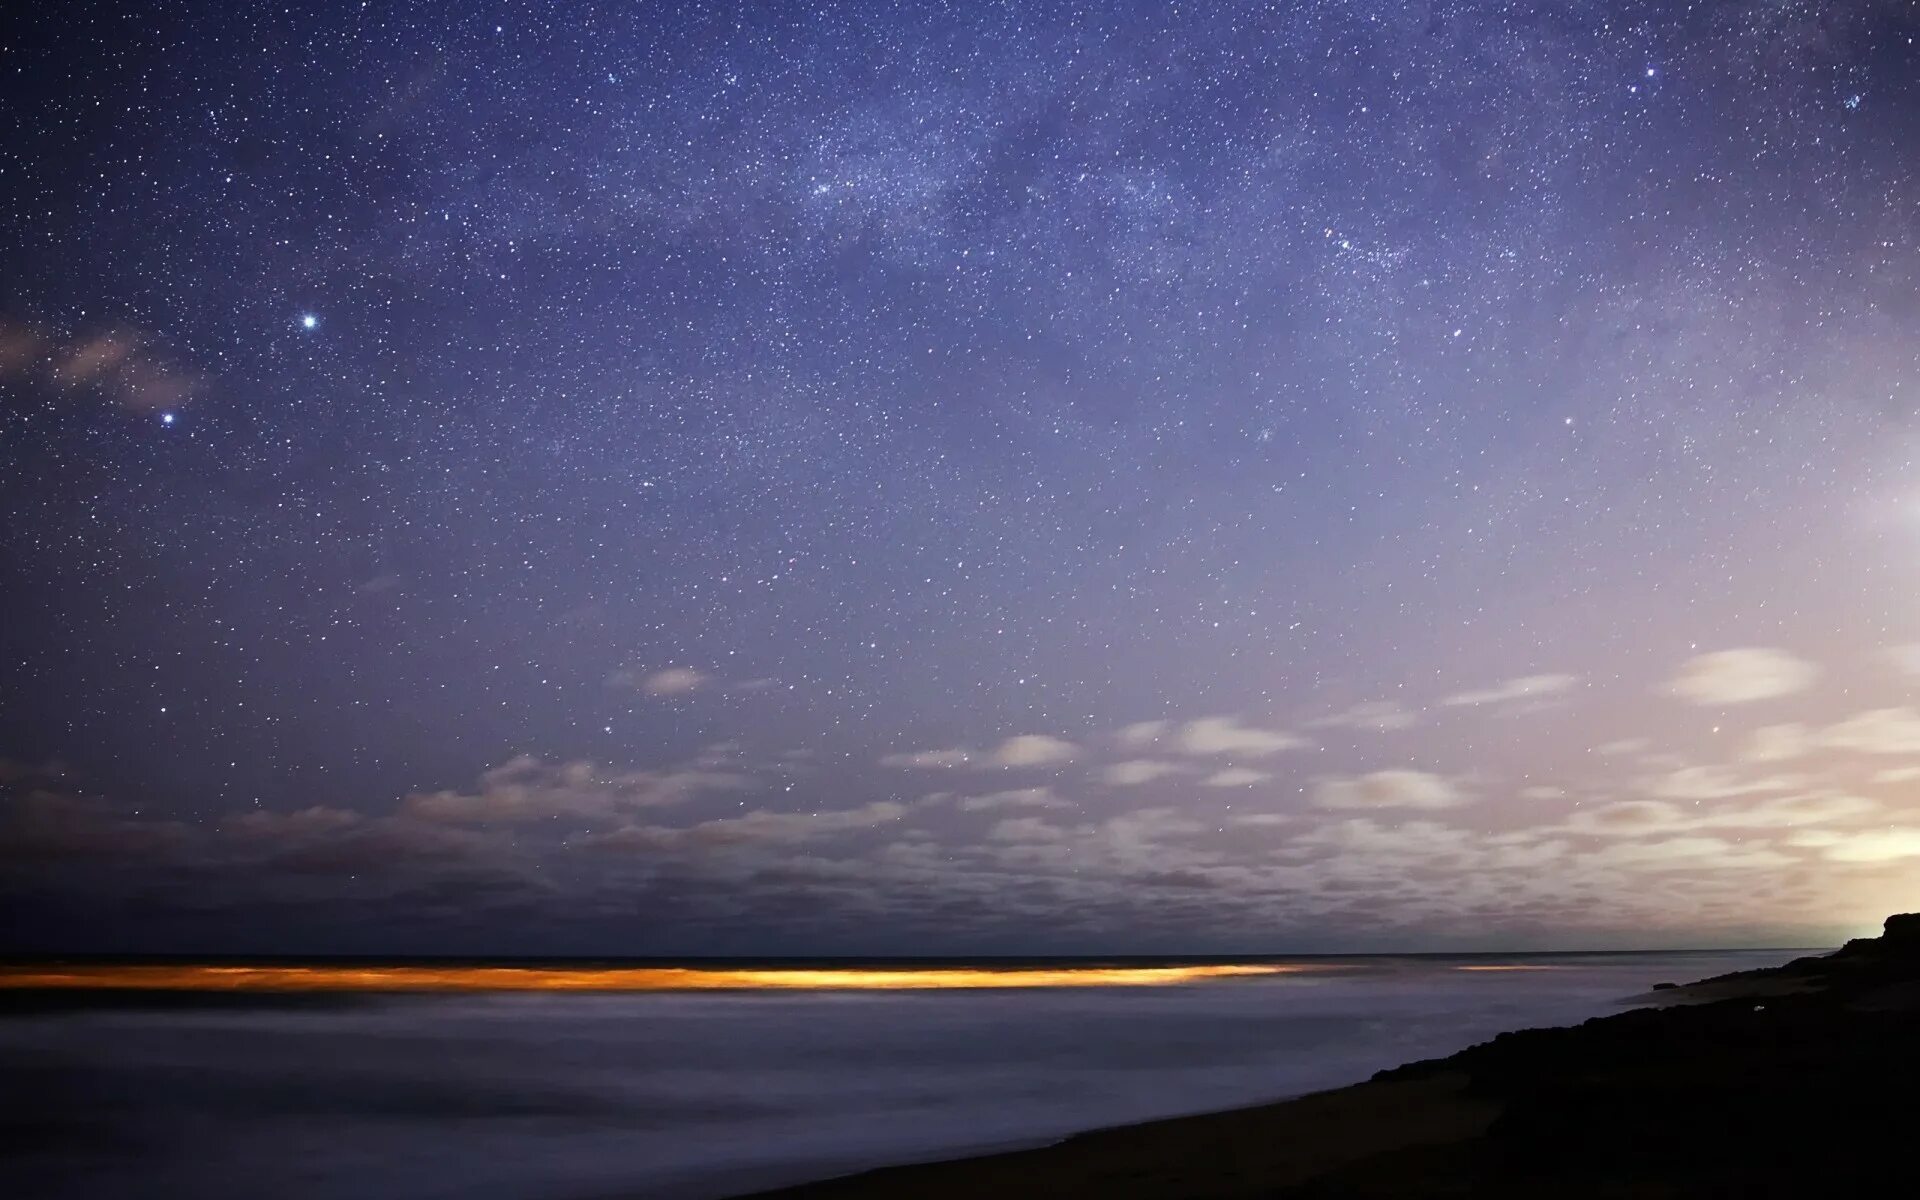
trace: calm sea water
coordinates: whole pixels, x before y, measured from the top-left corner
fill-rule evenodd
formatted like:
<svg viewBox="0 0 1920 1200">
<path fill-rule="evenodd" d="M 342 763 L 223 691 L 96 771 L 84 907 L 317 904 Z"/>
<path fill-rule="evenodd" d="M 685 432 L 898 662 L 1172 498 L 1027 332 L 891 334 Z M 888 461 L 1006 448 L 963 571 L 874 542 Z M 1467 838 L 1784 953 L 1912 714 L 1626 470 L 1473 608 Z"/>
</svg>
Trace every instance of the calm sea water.
<svg viewBox="0 0 1920 1200">
<path fill-rule="evenodd" d="M 624 1197 L 699 1200 L 878 1165 L 1044 1141 L 1092 1127 L 1254 1103 L 1355 1081 L 1382 1067 L 1451 1052 L 1510 1028 L 1581 1021 L 1652 985 L 1785 961 L 1787 952 L 1515 957 L 1516 971 L 1461 970 L 1470 960 L 1380 959 L 1333 972 L 1222 980 L 1170 987 L 983 991 L 452 995 L 302 1007 L 90 1011 L 0 1019 L 0 1148 L 11 1195 L 42 1197 L 274 1197 L 285 1200 L 363 1200 L 370 1197 L 560 1200 Z"/>
</svg>

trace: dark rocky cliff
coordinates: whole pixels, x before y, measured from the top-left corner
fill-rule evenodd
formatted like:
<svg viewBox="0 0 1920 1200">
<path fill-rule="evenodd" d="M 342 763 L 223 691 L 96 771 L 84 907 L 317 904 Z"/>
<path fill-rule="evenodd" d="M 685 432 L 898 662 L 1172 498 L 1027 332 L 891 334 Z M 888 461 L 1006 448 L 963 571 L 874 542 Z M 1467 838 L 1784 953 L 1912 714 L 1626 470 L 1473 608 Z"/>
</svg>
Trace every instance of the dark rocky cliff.
<svg viewBox="0 0 1920 1200">
<path fill-rule="evenodd" d="M 1674 989 L 1688 1004 L 1638 1009 L 1565 1028 L 1518 1031 L 1442 1060 L 1412 1064 L 1376 1075 L 1378 1082 L 1460 1076 L 1464 1095 L 1498 1104 L 1500 1114 L 1471 1145 L 1427 1151 L 1427 1183 L 1408 1192 L 1404 1169 L 1386 1172 L 1384 1162 L 1279 1195 L 1381 1196 L 1395 1174 L 1402 1195 L 1725 1196 L 1804 1196 L 1915 1193 L 1910 1136 L 1920 1104 L 1920 913 L 1890 917 L 1882 937 L 1855 940 L 1836 953 Z"/>
</svg>

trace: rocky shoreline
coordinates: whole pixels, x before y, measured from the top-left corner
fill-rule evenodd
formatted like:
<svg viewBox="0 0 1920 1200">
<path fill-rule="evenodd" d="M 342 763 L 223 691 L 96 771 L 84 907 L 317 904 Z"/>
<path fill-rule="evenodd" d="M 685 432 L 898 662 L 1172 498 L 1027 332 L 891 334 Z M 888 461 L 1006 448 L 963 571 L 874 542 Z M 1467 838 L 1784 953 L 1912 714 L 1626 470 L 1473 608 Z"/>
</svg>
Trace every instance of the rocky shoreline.
<svg viewBox="0 0 1920 1200">
<path fill-rule="evenodd" d="M 1037 1150 L 882 1170 L 763 1194 L 769 1200 L 878 1200 L 882 1198 L 1037 1197 L 1166 1200 L 1237 1197 L 1309 1200 L 1440 1197 L 1794 1197 L 1908 1194 L 1916 1170 L 1910 1136 L 1920 1103 L 1920 914 L 1889 917 L 1882 937 L 1855 940 L 1831 955 L 1659 989 L 1642 1006 L 1570 1027 L 1516 1031 L 1442 1059 L 1411 1063 L 1379 1073 L 1366 1083 L 1265 1106 L 1092 1132 Z"/>
</svg>

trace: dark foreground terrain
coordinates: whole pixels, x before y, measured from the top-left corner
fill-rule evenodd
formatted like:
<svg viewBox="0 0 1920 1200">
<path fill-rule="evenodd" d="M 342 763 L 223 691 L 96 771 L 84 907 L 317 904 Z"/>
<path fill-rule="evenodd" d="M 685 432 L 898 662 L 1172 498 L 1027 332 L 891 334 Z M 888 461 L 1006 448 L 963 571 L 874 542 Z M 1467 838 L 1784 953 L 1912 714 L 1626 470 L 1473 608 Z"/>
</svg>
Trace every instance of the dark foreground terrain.
<svg viewBox="0 0 1920 1200">
<path fill-rule="evenodd" d="M 766 1200 L 846 1200 L 1046 1197 L 1199 1200 L 1206 1197 L 1325 1198 L 1464 1197 L 1817 1197 L 1920 1195 L 1920 1143 L 1912 1138 L 1920 1112 L 1920 919 L 1920 914 L 1889 918 L 1883 937 L 1857 940 L 1831 955 L 1658 991 L 1660 1003 L 1564 1028 L 1509 1033 L 1455 1055 L 1383 1071 L 1367 1083 L 1272 1105 L 1088 1133 L 1046 1148 L 968 1160 L 895 1168 L 769 1193 Z"/>
</svg>

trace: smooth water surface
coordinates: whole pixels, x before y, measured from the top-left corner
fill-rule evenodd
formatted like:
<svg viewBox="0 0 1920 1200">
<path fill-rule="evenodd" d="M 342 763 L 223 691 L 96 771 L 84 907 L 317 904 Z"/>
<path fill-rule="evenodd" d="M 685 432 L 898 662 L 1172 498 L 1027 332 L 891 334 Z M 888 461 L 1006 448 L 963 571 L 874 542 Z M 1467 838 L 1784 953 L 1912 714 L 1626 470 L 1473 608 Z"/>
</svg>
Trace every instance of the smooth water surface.
<svg viewBox="0 0 1920 1200">
<path fill-rule="evenodd" d="M 888 1163 L 1042 1141 L 1092 1127 L 1254 1103 L 1356 1081 L 1385 1066 L 1451 1052 L 1510 1028 L 1581 1021 L 1662 980 L 1682 980 L 1784 961 L 1786 951 L 1468 959 L 1372 959 L 1324 970 L 1153 987 L 991 990 L 452 995 L 212 1008 L 124 1008 L 0 1019 L 0 1140 L 19 1196 L 308 1200 L 656 1197 L 695 1200 Z"/>
</svg>

